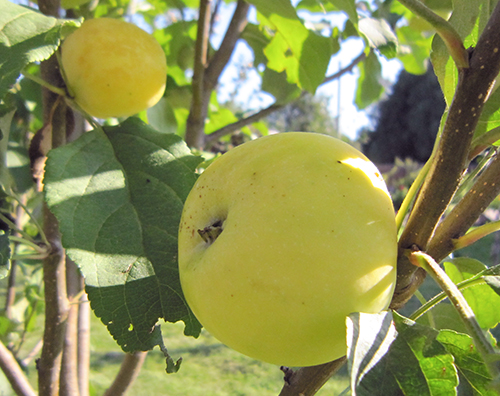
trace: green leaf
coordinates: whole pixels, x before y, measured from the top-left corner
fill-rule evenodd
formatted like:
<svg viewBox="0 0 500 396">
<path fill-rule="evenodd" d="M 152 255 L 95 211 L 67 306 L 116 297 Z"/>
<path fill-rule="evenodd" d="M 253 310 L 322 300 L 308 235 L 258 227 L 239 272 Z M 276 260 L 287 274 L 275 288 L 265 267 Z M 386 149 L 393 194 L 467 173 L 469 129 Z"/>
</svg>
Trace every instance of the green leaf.
<svg viewBox="0 0 500 396">
<path fill-rule="evenodd" d="M 401 60 L 406 71 L 413 74 L 424 74 L 427 70 L 427 61 L 430 55 L 432 41 L 432 37 L 425 35 L 418 31 L 407 26 L 403 26 L 397 30 L 397 34 L 400 50 L 397 58 Z"/>
<path fill-rule="evenodd" d="M 371 52 L 366 59 L 358 66 L 360 74 L 358 81 L 355 102 L 359 109 L 364 109 L 379 98 L 383 91 L 383 87 L 380 82 L 381 78 L 381 65 L 375 53 Z"/>
<path fill-rule="evenodd" d="M 358 16 L 357 11 L 356 4 L 355 0 L 330 0 L 330 3 L 334 5 L 338 9 L 344 11 L 347 15 L 352 24 L 357 27 L 358 25 Z"/>
<path fill-rule="evenodd" d="M 253 0 L 249 2 L 257 8 L 259 22 L 273 31 L 274 36 L 264 50 L 266 56 L 268 60 L 267 66 L 277 72 L 286 71 L 288 82 L 296 84 L 304 90 L 314 93 L 319 85 L 323 82 L 332 53 L 332 43 L 331 38 L 322 36 L 306 28 L 298 17 L 295 9 L 289 0 L 278 0 L 274 1 L 260 0 Z"/>
<path fill-rule="evenodd" d="M 362 394 L 358 387 L 366 374 L 384 357 L 397 334 L 395 327 L 392 320 L 392 312 L 383 312 L 378 314 L 354 313 L 348 316 L 346 324 L 347 326 L 347 346 L 348 366 L 351 382 L 351 388 L 358 394 Z"/>
<path fill-rule="evenodd" d="M 10 242 L 7 234 L 2 230 L 0 230 L 0 279 L 1 279 L 8 275 L 10 268 L 10 259 L 11 255 Z"/>
<path fill-rule="evenodd" d="M 76 22 L 45 16 L 29 8 L 17 5 L 7 0 L 0 0 L 0 99 L 2 99 L 8 90 L 15 82 L 23 68 L 28 64 L 32 62 L 42 61 L 50 57 L 56 50 L 60 42 L 60 30 L 64 24 L 72 24 Z"/>
<path fill-rule="evenodd" d="M 490 0 L 481 0 L 477 1 L 463 0 L 453 0 L 453 12 L 448 22 L 453 26 L 463 40 L 466 49 L 470 46 L 474 46 L 484 26 L 485 12 L 489 17 L 490 9 Z M 458 72 L 450 56 L 443 40 L 436 34 L 433 39 L 431 58 L 434 69 L 444 94 L 445 99 L 448 105 L 452 102 L 458 80 Z M 483 11 L 479 10 L 486 7 Z M 481 13 L 482 17 L 478 19 Z"/>
<path fill-rule="evenodd" d="M 284 104 L 288 103 L 299 96 L 302 90 L 295 84 L 289 83 L 284 72 L 280 73 L 276 72 L 273 70 L 266 68 L 263 74 L 262 78 L 262 82 L 261 89 L 266 92 L 274 96 L 276 103 L 280 104 Z"/>
<path fill-rule="evenodd" d="M 268 36 L 263 32 L 263 27 L 260 25 L 248 23 L 242 33 L 241 38 L 244 39 L 252 50 L 254 55 L 254 65 L 256 66 L 267 63 L 267 59 L 264 53 L 264 48 L 268 45 L 270 41 Z"/>
<path fill-rule="evenodd" d="M 479 120 L 478 125 L 475 131 L 474 138 L 476 138 L 483 135 L 487 132 L 499 126 L 500 126 L 500 90 L 496 89 L 490 96 L 486 102 L 484 106 Z"/>
<path fill-rule="evenodd" d="M 178 275 L 177 256 L 177 232 L 184 201 L 196 178 L 194 170 L 202 158 L 193 156 L 179 135 L 159 133 L 136 118 L 130 118 L 120 125 L 88 132 L 74 142 L 49 152 L 46 166 L 45 181 L 46 201 L 59 221 L 63 244 L 68 254 L 79 266 L 85 278 L 86 287 L 92 307 L 125 352 L 147 350 L 157 346 L 162 334 L 155 325 L 160 317 L 170 322 L 185 321 L 185 334 L 197 336 L 201 327 L 189 309 L 183 297 Z"/>
<path fill-rule="evenodd" d="M 438 331 L 418 324 L 393 313 L 394 324 L 397 332 L 397 336 L 384 357 L 365 374 L 361 381 L 353 392 L 353 396 L 381 396 L 403 394 L 407 396 L 422 396 L 455 395 L 458 382 L 458 377 L 456 369 L 453 363 L 453 358 L 437 340 Z"/>
<path fill-rule="evenodd" d="M 387 22 L 383 19 L 369 18 L 362 18 L 359 22 L 359 30 L 366 38 L 371 48 L 378 49 L 382 55 L 389 59 L 393 58 L 397 55 L 398 49 L 398 42 L 396 36 Z"/>
<path fill-rule="evenodd" d="M 500 296 L 495 293 L 488 285 L 479 285 L 461 291 L 473 311 L 480 326 L 484 329 L 489 329 L 495 327 L 500 321 Z M 458 283 L 473 276 L 486 269 L 485 265 L 474 259 L 460 257 L 450 260 L 445 260 L 444 265 L 445 271 L 454 283 Z"/>
<path fill-rule="evenodd" d="M 462 378 L 468 382 L 474 391 L 474 395 L 489 396 L 494 396 L 498 394 L 489 388 L 491 380 L 491 376 L 486 365 L 477 350 L 471 337 L 465 334 L 458 333 L 450 330 L 442 330 L 436 338 L 454 358 L 455 364 L 462 375 Z"/>
</svg>

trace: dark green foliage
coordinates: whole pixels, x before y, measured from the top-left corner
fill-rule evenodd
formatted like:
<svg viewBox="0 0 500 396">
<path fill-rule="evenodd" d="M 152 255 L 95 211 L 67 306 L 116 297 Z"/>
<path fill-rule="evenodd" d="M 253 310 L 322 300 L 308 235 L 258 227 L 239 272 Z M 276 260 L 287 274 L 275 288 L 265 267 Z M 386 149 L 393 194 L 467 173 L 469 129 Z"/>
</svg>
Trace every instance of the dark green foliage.
<svg viewBox="0 0 500 396">
<path fill-rule="evenodd" d="M 431 154 L 434 142 L 445 107 L 443 95 L 433 70 L 430 68 L 424 75 L 413 75 L 405 71 L 402 71 L 389 97 L 379 105 L 376 126 L 373 132 L 368 133 L 368 140 L 363 146 L 363 151 L 374 163 L 393 163 L 396 158 L 405 159 L 409 158 L 419 162 L 425 162 Z"/>
</svg>

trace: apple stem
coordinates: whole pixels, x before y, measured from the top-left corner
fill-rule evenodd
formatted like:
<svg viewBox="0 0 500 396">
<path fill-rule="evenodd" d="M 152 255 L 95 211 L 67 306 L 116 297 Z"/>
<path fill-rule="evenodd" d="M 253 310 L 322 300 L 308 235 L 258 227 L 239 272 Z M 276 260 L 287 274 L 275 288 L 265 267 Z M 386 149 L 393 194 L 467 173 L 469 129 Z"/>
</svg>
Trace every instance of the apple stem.
<svg viewBox="0 0 500 396">
<path fill-rule="evenodd" d="M 499 361 L 494 358 L 496 351 L 486 337 L 477 321 L 474 313 L 458 288 L 449 277 L 446 273 L 432 257 L 421 251 L 407 251 L 408 257 L 411 263 L 424 269 L 438 284 L 445 293 L 455 308 L 464 323 L 469 334 L 473 339 L 477 349 L 481 355 L 491 374 L 494 379 L 500 377 L 500 370 Z"/>
<path fill-rule="evenodd" d="M 23 76 L 33 81 L 46 88 L 54 93 L 64 97 L 68 96 L 66 92 L 63 88 L 57 87 L 53 85 L 41 78 L 30 73 L 25 70 L 21 72 Z"/>
<path fill-rule="evenodd" d="M 215 241 L 222 232 L 223 230 L 223 221 L 219 220 L 212 224 L 213 225 L 208 226 L 203 229 L 198 229 L 198 233 L 205 242 L 211 244 Z"/>
</svg>

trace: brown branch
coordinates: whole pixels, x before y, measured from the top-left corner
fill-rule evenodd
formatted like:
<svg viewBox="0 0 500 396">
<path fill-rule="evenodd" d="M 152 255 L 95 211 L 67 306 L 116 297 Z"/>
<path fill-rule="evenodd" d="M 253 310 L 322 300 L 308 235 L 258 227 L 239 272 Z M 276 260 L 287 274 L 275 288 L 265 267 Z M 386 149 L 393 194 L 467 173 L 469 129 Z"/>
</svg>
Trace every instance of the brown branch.
<svg viewBox="0 0 500 396">
<path fill-rule="evenodd" d="M 60 390 L 60 395 L 70 395 L 75 396 L 79 395 L 78 368 L 78 318 L 79 304 L 73 302 L 69 308 L 66 331 L 64 339 L 64 344 L 61 369 Z M 80 273 L 75 263 L 68 259 L 67 260 L 66 276 L 68 297 L 71 301 L 81 292 L 82 286 Z"/>
<path fill-rule="evenodd" d="M 111 386 L 105 391 L 104 396 L 117 396 L 124 395 L 128 390 L 137 377 L 148 352 L 136 352 L 132 354 L 124 354 L 124 358 L 120 370 Z"/>
<path fill-rule="evenodd" d="M 38 384 L 40 396 L 55 396 L 59 395 L 59 384 L 64 338 L 66 330 L 66 323 L 68 312 L 68 302 L 66 294 L 65 256 L 60 244 L 59 234 L 56 219 L 44 204 L 44 231 L 49 241 L 51 242 L 52 250 L 48 258 L 43 261 L 45 293 L 45 321 L 42 352 L 40 358 L 37 362 L 38 376 Z"/>
<path fill-rule="evenodd" d="M 249 4 L 242 0 L 238 0 L 236 8 L 222 42 L 219 48 L 211 60 L 206 70 L 204 84 L 205 92 L 211 92 L 216 86 L 220 76 L 229 61 L 237 42 L 239 39 L 247 23 L 247 16 L 249 8 Z"/>
<path fill-rule="evenodd" d="M 367 55 L 364 51 L 357 56 L 357 57 L 352 60 L 350 64 L 331 75 L 325 78 L 321 85 L 332 81 L 338 79 L 348 72 L 352 72 L 353 69 L 361 62 L 366 59 Z"/>
<path fill-rule="evenodd" d="M 234 132 L 261 119 L 266 117 L 276 111 L 282 109 L 285 105 L 275 103 L 272 105 L 257 112 L 250 116 L 244 118 L 231 124 L 229 124 L 213 132 L 208 135 L 206 135 L 205 146 L 210 144 L 214 142 L 224 136 Z"/>
<path fill-rule="evenodd" d="M 205 120 L 207 115 L 208 104 L 204 89 L 204 81 L 205 69 L 207 65 L 207 57 L 210 22 L 210 18 L 211 0 L 200 0 L 199 17 L 197 24 L 197 36 L 196 40 L 192 84 L 192 99 L 190 111 L 187 121 L 185 139 L 187 144 L 191 147 L 201 147 L 203 137 Z"/>
<path fill-rule="evenodd" d="M 35 392 L 31 386 L 26 376 L 19 365 L 12 353 L 6 348 L 4 344 L 0 340 L 0 368 L 9 382 L 16 395 L 21 396 L 36 396 Z"/>
<path fill-rule="evenodd" d="M 400 252 L 400 258 L 404 250 L 415 244 L 421 249 L 425 251 L 436 226 L 454 194 L 466 165 L 471 141 L 486 99 L 500 70 L 500 3 L 498 3 L 470 58 L 470 68 L 459 69 L 459 79 L 457 88 L 437 149 L 435 159 L 432 164 L 427 177 L 418 195 L 413 209 L 399 242 Z M 393 305 L 400 305 L 409 299 L 419 285 L 414 279 L 416 267 L 402 257 L 398 263 L 398 281 L 393 300 Z"/>
<path fill-rule="evenodd" d="M 89 378 L 90 356 L 90 321 L 91 315 L 90 304 L 86 293 L 83 293 L 80 299 L 78 323 L 78 376 L 80 396 L 89 396 Z M 82 288 L 83 286 L 83 278 L 82 280 Z"/>
<path fill-rule="evenodd" d="M 43 262 L 43 275 L 45 295 L 45 320 L 43 342 L 41 357 L 37 362 L 38 376 L 38 390 L 40 396 L 55 396 L 59 394 L 59 384 L 63 345 L 69 304 L 66 291 L 66 281 L 65 254 L 62 248 L 60 235 L 57 221 L 46 205 L 43 205 L 43 226 L 46 237 L 50 244 L 51 250 L 49 255 Z M 53 148 L 63 145 L 66 140 L 66 106 L 57 95 L 43 88 L 43 125 L 50 125 L 52 133 L 51 139 Z M 60 87 L 64 86 L 60 73 L 56 56 L 52 57 L 41 63 L 41 75 L 43 79 L 53 86 Z M 39 0 L 39 6 L 41 11 L 48 15 L 58 16 L 60 5 L 59 0 Z M 58 107 L 53 111 L 54 105 Z"/>
<path fill-rule="evenodd" d="M 472 187 L 439 225 L 428 246 L 428 254 L 432 256 L 438 262 L 444 258 L 450 253 L 455 250 L 453 240 L 458 238 L 466 233 L 473 224 L 490 204 L 500 193 L 500 156 L 497 152 L 488 166 L 479 176 Z"/>
<path fill-rule="evenodd" d="M 274 112 L 282 109 L 291 103 L 281 104 L 275 103 L 249 116 L 235 122 L 227 125 L 205 136 L 205 140 L 204 147 L 213 143 L 217 140 L 224 136 L 232 133 L 242 128 L 270 115 Z M 356 65 L 357 65 L 366 58 L 366 54 L 364 52 L 359 55 L 348 65 L 330 76 L 325 78 L 321 85 L 338 79 L 345 74 L 352 71 Z M 305 90 L 302 95 L 306 93 Z"/>
<path fill-rule="evenodd" d="M 5 316 L 10 319 L 12 318 L 12 307 L 15 302 L 16 286 L 17 260 L 12 260 L 9 274 L 6 294 L 5 307 Z M 23 227 L 21 219 L 24 211 L 23 207 L 19 203 L 16 207 L 16 212 L 14 222 L 16 229 L 22 229 Z M 23 204 L 26 204 L 27 198 L 25 193 L 21 198 Z M 23 236 L 19 232 L 15 231 L 14 235 L 19 237 Z M 14 252 L 17 247 L 17 242 L 14 246 Z"/>
<path fill-rule="evenodd" d="M 285 384 L 280 392 L 279 396 L 311 396 L 317 393 L 322 386 L 343 366 L 346 361 L 346 357 L 345 356 L 332 362 L 317 366 L 305 367 L 301 368 L 296 371 L 289 374 L 285 371 Z"/>
</svg>

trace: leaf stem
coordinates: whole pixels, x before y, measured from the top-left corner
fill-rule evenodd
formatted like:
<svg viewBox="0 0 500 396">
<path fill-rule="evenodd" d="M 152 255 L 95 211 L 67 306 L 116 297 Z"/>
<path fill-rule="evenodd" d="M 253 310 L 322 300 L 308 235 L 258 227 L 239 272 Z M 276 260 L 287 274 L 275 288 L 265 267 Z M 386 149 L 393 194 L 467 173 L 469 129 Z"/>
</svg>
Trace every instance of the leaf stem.
<svg viewBox="0 0 500 396">
<path fill-rule="evenodd" d="M 22 237 L 14 236 L 10 236 L 7 238 L 11 241 L 26 245 L 34 249 L 37 253 L 46 254 L 47 254 L 47 250 L 44 246 L 40 246 L 32 241 L 26 239 Z"/>
<path fill-rule="evenodd" d="M 424 165 L 419 172 L 416 178 L 411 185 L 407 193 L 404 198 L 402 203 L 396 215 L 396 228 L 398 232 L 401 228 L 404 220 L 408 212 L 412 202 L 413 202 L 429 170 L 433 157 L 431 157 Z"/>
<path fill-rule="evenodd" d="M 474 313 L 458 288 L 451 280 L 446 273 L 432 257 L 421 251 L 412 251 L 409 255 L 409 259 L 411 263 L 426 270 L 426 271 L 438 284 L 446 294 L 450 301 L 454 306 L 465 325 L 469 334 L 473 339 L 477 349 L 481 355 L 493 378 L 497 378 L 500 374 L 500 368 L 497 361 L 493 360 L 493 355 L 497 354 L 495 350 L 484 334 L 475 317 Z"/>
<path fill-rule="evenodd" d="M 500 220 L 487 223 L 472 230 L 463 236 L 457 239 L 453 240 L 453 244 L 456 250 L 464 248 L 474 243 L 480 239 L 490 234 L 500 230 Z"/>
<path fill-rule="evenodd" d="M 423 315 L 433 308 L 439 303 L 447 298 L 446 292 L 442 291 L 427 301 L 412 314 L 409 318 L 414 321 L 415 321 Z M 482 277 L 482 272 L 481 275 L 475 276 L 467 279 L 461 282 L 456 285 L 459 290 L 462 290 L 473 286 L 482 285 L 486 284 Z"/>
<path fill-rule="evenodd" d="M 61 96 L 66 97 L 67 95 L 66 91 L 63 88 L 57 87 L 51 84 L 43 79 L 28 72 L 24 70 L 22 73 L 23 76 L 33 81 L 46 88 L 52 92 Z"/>
<path fill-rule="evenodd" d="M 467 51 L 464 46 L 462 39 L 453 26 L 446 20 L 435 13 L 429 8 L 418 0 L 399 0 L 401 4 L 402 4 L 415 14 L 423 19 L 436 29 L 437 34 L 443 39 L 453 60 L 458 68 L 469 68 L 469 56 Z"/>
</svg>

